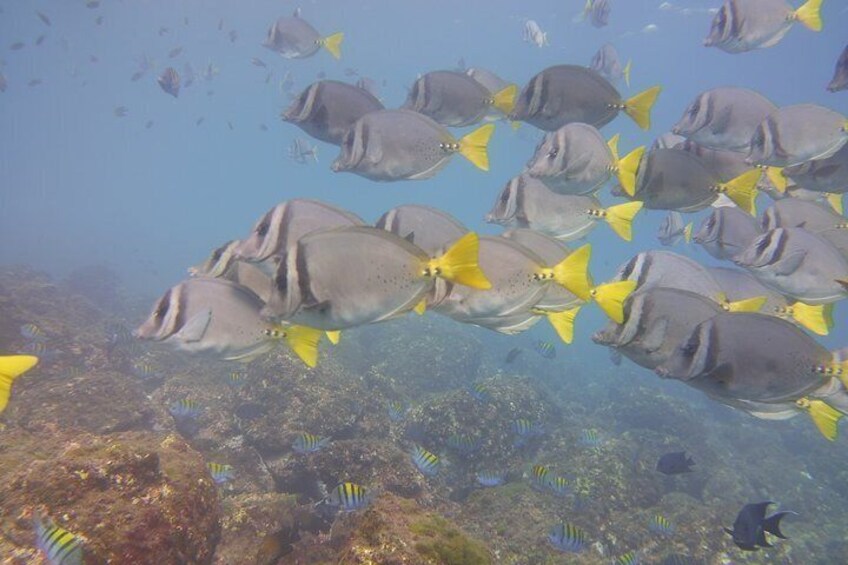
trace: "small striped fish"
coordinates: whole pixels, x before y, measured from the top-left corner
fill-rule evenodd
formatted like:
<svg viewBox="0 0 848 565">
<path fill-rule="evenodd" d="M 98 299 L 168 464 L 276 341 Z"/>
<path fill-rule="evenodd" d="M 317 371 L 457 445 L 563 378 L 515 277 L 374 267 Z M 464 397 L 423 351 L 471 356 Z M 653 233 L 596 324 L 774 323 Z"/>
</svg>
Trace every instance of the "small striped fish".
<svg viewBox="0 0 848 565">
<path fill-rule="evenodd" d="M 582 431 L 580 439 L 580 444 L 586 447 L 592 448 L 597 447 L 601 445 L 602 441 L 598 435 L 597 431 L 592 429 L 588 429 Z"/>
<path fill-rule="evenodd" d="M 547 466 L 537 464 L 532 467 L 531 474 L 531 479 L 533 486 L 540 489 L 544 489 L 549 486 L 550 476 L 550 472 Z"/>
<path fill-rule="evenodd" d="M 245 372 L 237 371 L 232 371 L 228 377 L 228 385 L 236 387 L 241 386 L 247 378 L 247 374 Z"/>
<path fill-rule="evenodd" d="M 420 446 L 416 446 L 410 454 L 414 465 L 418 468 L 420 472 L 427 476 L 435 476 L 438 472 L 441 464 L 440 459 L 438 456 L 428 451 Z"/>
<path fill-rule="evenodd" d="M 474 383 L 469 387 L 468 391 L 474 398 L 480 402 L 485 402 L 490 398 L 489 389 L 485 384 L 481 383 Z"/>
<path fill-rule="evenodd" d="M 143 360 L 134 360 L 131 365 L 131 371 L 134 376 L 141 379 L 148 379 L 156 377 L 156 371 L 154 367 L 150 362 Z"/>
<path fill-rule="evenodd" d="M 535 343 L 534 350 L 546 359 L 554 359 L 556 356 L 556 349 L 553 343 L 545 341 L 540 340 Z"/>
<path fill-rule="evenodd" d="M 304 432 L 299 434 L 292 445 L 293 450 L 300 454 L 314 453 L 325 447 L 330 442 L 330 438 Z"/>
<path fill-rule="evenodd" d="M 488 487 L 493 487 L 502 485 L 505 481 L 506 477 L 505 473 L 501 471 L 481 471 L 476 474 L 476 480 L 481 486 Z"/>
<path fill-rule="evenodd" d="M 327 499 L 330 505 L 337 507 L 344 512 L 350 512 L 358 510 L 365 507 L 370 501 L 370 496 L 366 488 L 351 482 L 344 482 L 335 487 Z"/>
<path fill-rule="evenodd" d="M 650 522 L 649 529 L 654 533 L 662 535 L 669 535 L 673 533 L 674 529 L 673 525 L 664 517 L 661 515 L 655 515 Z"/>
<path fill-rule="evenodd" d="M 45 335 L 42 329 L 37 325 L 33 323 L 28 323 L 20 326 L 20 332 L 23 337 L 30 340 L 41 340 L 45 339 Z"/>
<path fill-rule="evenodd" d="M 400 401 L 393 401 L 389 403 L 388 409 L 388 413 L 390 420 L 394 422 L 398 422 L 404 419 L 408 410 L 408 408 L 406 404 Z"/>
<path fill-rule="evenodd" d="M 44 523 L 40 518 L 36 518 L 34 522 L 37 546 L 44 554 L 50 565 L 82 565 L 83 543 L 81 538 L 62 528 L 51 523 Z"/>
<path fill-rule="evenodd" d="M 479 440 L 471 436 L 463 434 L 453 434 L 447 438 L 447 445 L 452 449 L 463 455 L 468 455 L 476 451 L 479 447 Z"/>
<path fill-rule="evenodd" d="M 639 565 L 640 561 L 638 554 L 634 551 L 630 551 L 618 557 L 614 562 L 615 565 Z"/>
<path fill-rule="evenodd" d="M 231 465 L 225 464 L 221 464 L 213 462 L 208 462 L 207 466 L 213 479 L 216 484 L 222 484 L 231 480 L 234 478 L 234 471 Z"/>
<path fill-rule="evenodd" d="M 176 418 L 193 418 L 200 414 L 200 408 L 196 401 L 189 399 L 181 399 L 171 404 L 169 408 L 170 413 Z"/>
<path fill-rule="evenodd" d="M 557 549 L 561 551 L 576 553 L 582 551 L 586 544 L 586 535 L 583 530 L 569 523 L 561 523 L 553 527 L 550 531 L 548 537 L 551 544 Z"/>
<path fill-rule="evenodd" d="M 552 478 L 549 482 L 549 486 L 554 493 L 560 496 L 564 496 L 570 493 L 570 488 L 569 481 L 564 477 L 558 476 Z"/>
<path fill-rule="evenodd" d="M 543 428 L 541 423 L 531 421 L 527 419 L 521 418 L 513 421 L 511 426 L 512 430 L 516 436 L 514 443 L 514 447 L 521 447 L 525 445 L 531 440 L 536 437 L 543 435 Z"/>
</svg>

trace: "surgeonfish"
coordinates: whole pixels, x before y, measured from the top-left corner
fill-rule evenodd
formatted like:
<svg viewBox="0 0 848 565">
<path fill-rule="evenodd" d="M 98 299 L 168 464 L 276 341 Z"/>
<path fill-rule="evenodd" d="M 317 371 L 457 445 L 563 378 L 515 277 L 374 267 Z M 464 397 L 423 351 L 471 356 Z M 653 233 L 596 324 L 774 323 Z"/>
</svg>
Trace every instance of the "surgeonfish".
<svg viewBox="0 0 848 565">
<path fill-rule="evenodd" d="M 38 357 L 27 355 L 10 355 L 6 356 L 0 356 L 0 414 L 4 411 L 8 403 L 11 392 L 11 387 L 15 379 L 33 368 L 39 361 Z"/>
<path fill-rule="evenodd" d="M 843 50 L 836 63 L 832 80 L 830 82 L 827 87 L 827 90 L 831 92 L 837 92 L 843 90 L 848 89 L 848 44 Z"/>
<path fill-rule="evenodd" d="M 690 243 L 692 236 L 692 223 L 684 225 L 682 216 L 679 212 L 671 211 L 663 218 L 658 231 L 657 237 L 661 244 L 665 246 L 673 246 L 677 244 L 682 240 L 686 243 Z"/>
<path fill-rule="evenodd" d="M 589 66 L 610 82 L 615 83 L 619 81 L 623 78 L 627 86 L 630 87 L 630 77 L 632 62 L 628 60 L 627 64 L 622 66 L 621 60 L 617 51 L 613 45 L 609 43 L 605 43 L 595 54 L 592 59 Z"/>
<path fill-rule="evenodd" d="M 517 93 L 517 85 L 511 84 L 493 94 L 479 82 L 464 72 L 452 71 L 431 71 L 418 78 L 412 86 L 403 108 L 421 113 L 431 118 L 438 123 L 450 127 L 462 127 L 478 124 L 494 107 L 505 115 L 512 111 Z"/>
<path fill-rule="evenodd" d="M 451 215 L 443 211 L 428 206 L 407 204 L 396 207 L 383 214 L 376 223 L 375 227 L 388 231 L 403 238 L 419 247 L 431 257 L 437 256 L 450 245 L 470 231 Z"/>
<path fill-rule="evenodd" d="M 341 59 L 341 44 L 344 37 L 343 33 L 336 33 L 323 37 L 310 24 L 300 17 L 300 9 L 298 8 L 291 17 L 281 17 L 270 27 L 263 46 L 276 52 L 286 59 L 303 58 L 312 56 L 323 47 L 336 59 Z"/>
<path fill-rule="evenodd" d="M 731 259 L 746 249 L 754 239 L 762 233 L 756 218 L 736 206 L 723 206 L 721 207 L 713 208 L 708 216 L 704 218 L 694 235 L 693 240 L 700 245 L 712 256 L 717 259 Z"/>
<path fill-rule="evenodd" d="M 848 142 L 848 118 L 837 112 L 816 104 L 798 104 L 778 108 L 759 124 L 752 135 L 747 159 L 749 163 L 760 166 L 785 167 L 797 165 L 810 160 L 821 160 L 832 156 Z"/>
<path fill-rule="evenodd" d="M 796 21 L 813 31 L 820 31 L 822 27 L 820 8 L 823 0 L 808 0 L 800 7 L 795 9 L 785 0 L 726 0 L 716 13 L 712 21 L 710 32 L 704 42 L 706 47 L 716 47 L 728 53 L 735 54 L 761 48 L 767 48 L 776 45 L 786 34 Z"/>
</svg>

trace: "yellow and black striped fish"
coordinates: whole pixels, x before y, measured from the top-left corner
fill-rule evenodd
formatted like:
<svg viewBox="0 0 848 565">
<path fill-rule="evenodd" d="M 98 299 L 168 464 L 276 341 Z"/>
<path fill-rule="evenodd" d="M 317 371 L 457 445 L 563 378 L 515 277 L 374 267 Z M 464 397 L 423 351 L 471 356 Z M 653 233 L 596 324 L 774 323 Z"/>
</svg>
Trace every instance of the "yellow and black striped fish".
<svg viewBox="0 0 848 565">
<path fill-rule="evenodd" d="M 434 476 L 438 473 L 440 466 L 440 458 L 436 455 L 428 451 L 420 446 L 416 446 L 410 454 L 413 462 L 418 469 L 426 476 Z"/>
<path fill-rule="evenodd" d="M 345 482 L 338 485 L 330 494 L 327 501 L 333 506 L 340 508 L 343 512 L 351 512 L 365 507 L 370 501 L 370 496 L 366 488 L 354 483 L 349 482 Z"/>
<path fill-rule="evenodd" d="M 43 553 L 50 565 L 82 565 L 83 540 L 74 534 L 49 522 L 45 523 L 38 516 L 34 522 L 37 546 Z"/>
</svg>

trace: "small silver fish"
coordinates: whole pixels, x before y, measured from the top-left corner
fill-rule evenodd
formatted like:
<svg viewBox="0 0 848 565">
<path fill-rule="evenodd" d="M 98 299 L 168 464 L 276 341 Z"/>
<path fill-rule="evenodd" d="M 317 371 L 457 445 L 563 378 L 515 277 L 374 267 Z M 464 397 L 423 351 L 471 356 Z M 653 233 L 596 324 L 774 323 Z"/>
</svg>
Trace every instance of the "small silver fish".
<svg viewBox="0 0 848 565">
<path fill-rule="evenodd" d="M 684 239 L 687 244 L 691 240 L 692 228 L 692 223 L 684 225 L 682 215 L 678 212 L 672 210 L 663 220 L 660 225 L 657 236 L 661 244 L 665 246 L 674 246 Z"/>
<path fill-rule="evenodd" d="M 550 44 L 546 32 L 544 32 L 535 20 L 530 19 L 525 22 L 523 30 L 523 41 L 535 44 L 539 49 Z"/>
<path fill-rule="evenodd" d="M 176 98 L 179 96 L 180 84 L 180 74 L 172 67 L 167 67 L 158 78 L 157 81 L 162 90 Z"/>
<path fill-rule="evenodd" d="M 630 83 L 631 61 L 628 61 L 626 65 L 623 65 L 616 49 L 612 44 L 606 43 L 596 52 L 591 61 L 589 66 L 608 80 L 613 83 L 619 82 L 623 78 L 628 87 Z"/>
<path fill-rule="evenodd" d="M 311 160 L 318 164 L 318 149 L 316 145 L 311 145 L 306 141 L 299 138 L 295 138 L 289 147 L 289 158 L 293 161 L 299 164 L 306 164 L 310 160 Z"/>
</svg>

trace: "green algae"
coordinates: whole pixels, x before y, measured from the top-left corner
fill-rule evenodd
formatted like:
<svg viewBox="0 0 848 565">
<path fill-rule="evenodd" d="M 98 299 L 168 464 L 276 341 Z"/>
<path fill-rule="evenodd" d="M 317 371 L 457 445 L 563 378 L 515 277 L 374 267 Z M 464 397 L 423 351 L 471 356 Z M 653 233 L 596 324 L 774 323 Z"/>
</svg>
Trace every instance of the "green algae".
<svg viewBox="0 0 848 565">
<path fill-rule="evenodd" d="M 434 515 L 428 515 L 411 523 L 409 527 L 410 531 L 421 537 L 414 545 L 416 550 L 421 556 L 439 563 L 462 565 L 491 564 L 491 559 L 485 546 L 481 543 L 468 537 L 444 518 Z"/>
</svg>

